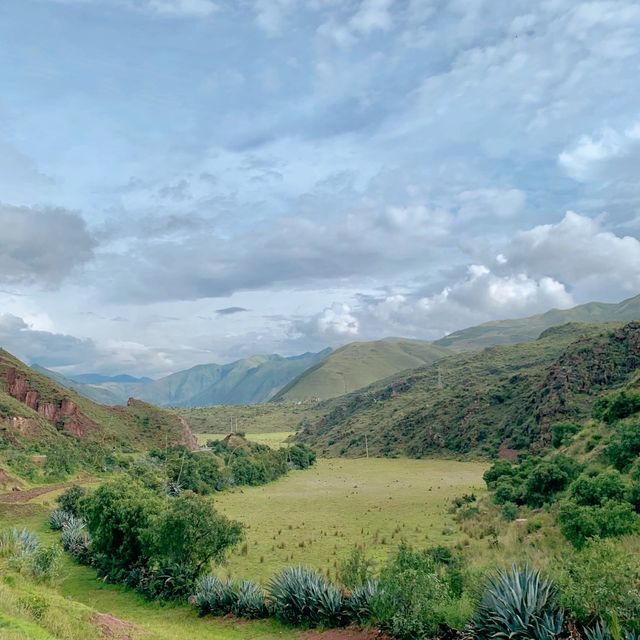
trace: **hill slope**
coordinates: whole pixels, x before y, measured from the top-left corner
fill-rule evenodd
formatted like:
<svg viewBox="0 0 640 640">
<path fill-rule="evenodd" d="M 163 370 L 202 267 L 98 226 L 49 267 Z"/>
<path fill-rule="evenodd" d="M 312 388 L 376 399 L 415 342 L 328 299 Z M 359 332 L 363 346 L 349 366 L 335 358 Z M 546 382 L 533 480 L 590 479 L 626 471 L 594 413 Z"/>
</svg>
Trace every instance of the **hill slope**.
<svg viewBox="0 0 640 640">
<path fill-rule="evenodd" d="M 314 398 L 328 399 L 349 393 L 398 372 L 423 366 L 434 362 L 450 354 L 446 349 L 423 342 L 400 339 L 388 339 L 371 342 L 356 342 L 348 344 L 330 354 L 326 358 L 297 377 L 274 396 L 274 400 L 296 401 Z"/>
<path fill-rule="evenodd" d="M 21 453 L 43 454 L 50 463 L 54 457 L 61 466 L 68 467 L 91 463 L 95 464 L 109 452 L 143 450 L 162 445 L 183 444 L 194 447 L 195 442 L 185 422 L 177 415 L 139 401 L 132 401 L 125 407 L 105 407 L 58 385 L 49 378 L 33 370 L 4 350 L 0 349 L 0 458 L 10 465 L 18 459 L 21 464 L 30 464 L 30 458 Z"/>
<path fill-rule="evenodd" d="M 396 375 L 367 388 L 315 406 L 323 414 L 301 428 L 298 438 L 323 454 L 364 456 L 366 443 L 372 455 L 410 455 L 419 457 L 434 452 L 496 454 L 499 450 L 505 455 L 514 450 L 530 448 L 535 453 L 548 443 L 550 425 L 561 420 L 582 418 L 588 415 L 596 391 L 620 385 L 640 367 L 640 322 L 623 325 L 584 325 L 570 324 L 548 330 L 536 341 L 509 346 L 492 347 L 483 351 L 454 355 L 434 365 Z M 439 387 L 439 370 L 442 382 Z"/>
<path fill-rule="evenodd" d="M 477 350 L 490 346 L 513 344 L 535 340 L 545 329 L 571 322 L 578 323 L 626 322 L 640 319 L 640 294 L 616 304 L 592 302 L 564 310 L 553 309 L 541 314 L 524 318 L 489 322 L 455 332 L 433 343 L 435 345 L 457 351 Z"/>
<path fill-rule="evenodd" d="M 227 404 L 254 404 L 267 401 L 280 389 L 295 377 L 327 356 L 331 349 L 327 349 L 318 353 L 308 353 L 291 357 L 283 357 L 278 355 L 254 356 L 223 365 L 215 364 L 199 365 L 153 381 L 142 380 L 137 382 L 111 380 L 93 383 L 80 382 L 76 379 L 70 379 L 35 364 L 34 369 L 51 378 L 59 384 L 97 402 L 114 405 L 126 403 L 130 396 L 161 406 L 191 407 Z M 97 379 L 91 376 L 83 379 Z"/>
</svg>

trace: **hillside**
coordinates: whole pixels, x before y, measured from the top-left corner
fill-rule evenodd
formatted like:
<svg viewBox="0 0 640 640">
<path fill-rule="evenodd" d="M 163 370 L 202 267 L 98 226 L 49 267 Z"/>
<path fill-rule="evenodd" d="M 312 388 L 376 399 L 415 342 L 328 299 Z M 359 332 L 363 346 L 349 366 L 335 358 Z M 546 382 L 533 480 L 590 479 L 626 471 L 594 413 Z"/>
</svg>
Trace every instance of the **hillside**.
<svg viewBox="0 0 640 640">
<path fill-rule="evenodd" d="M 387 339 L 378 341 L 350 343 L 331 353 L 326 358 L 297 377 L 274 396 L 273 400 L 298 401 L 316 398 L 323 400 L 333 398 L 356 390 L 396 373 L 433 363 L 449 354 L 447 350 L 428 343 L 411 340 L 395 339 Z"/>
<path fill-rule="evenodd" d="M 536 452 L 548 444 L 551 424 L 564 419 L 577 419 L 588 416 L 595 392 L 624 383 L 640 365 L 640 322 L 624 325 L 589 325 L 569 324 L 548 330 L 536 341 L 509 346 L 492 347 L 480 352 L 463 353 L 448 358 L 434 365 L 396 375 L 360 391 L 323 403 L 315 408 L 324 414 L 307 424 L 298 434 L 299 440 L 314 447 L 323 455 L 363 456 L 367 443 L 370 454 L 389 456 L 406 454 L 418 457 L 437 452 L 514 455 L 517 450 L 529 449 Z"/>
<path fill-rule="evenodd" d="M 640 294 L 619 303 L 606 303 L 592 302 L 564 310 L 554 309 L 538 315 L 523 318 L 489 322 L 454 332 L 432 344 L 455 351 L 479 350 L 489 346 L 513 344 L 535 340 L 545 329 L 567 323 L 585 323 L 626 322 L 640 319 Z"/>
<path fill-rule="evenodd" d="M 126 403 L 130 396 L 161 406 L 191 407 L 229 404 L 254 404 L 268 401 L 276 392 L 298 375 L 324 358 L 331 351 L 327 349 L 318 353 L 307 353 L 291 357 L 284 357 L 277 355 L 255 356 L 223 365 L 215 364 L 199 365 L 186 370 L 177 372 L 156 380 L 142 379 L 132 383 L 129 376 L 119 376 L 120 380 L 110 379 L 100 382 L 88 383 L 66 378 L 59 374 L 35 365 L 34 369 L 48 376 L 61 385 L 97 402 L 114 405 Z M 100 380 L 94 374 L 81 378 L 87 380 Z"/>
<path fill-rule="evenodd" d="M 42 456 L 45 467 L 53 462 L 68 469 L 76 466 L 95 465 L 109 453 L 119 451 L 128 452 L 148 449 L 160 444 L 194 446 L 195 442 L 185 422 L 177 415 L 139 401 L 130 401 L 126 407 L 105 407 L 54 383 L 51 379 L 33 370 L 4 350 L 0 349 L 0 459 L 19 472 L 35 475 L 40 471 L 34 462 L 33 453 Z"/>
</svg>

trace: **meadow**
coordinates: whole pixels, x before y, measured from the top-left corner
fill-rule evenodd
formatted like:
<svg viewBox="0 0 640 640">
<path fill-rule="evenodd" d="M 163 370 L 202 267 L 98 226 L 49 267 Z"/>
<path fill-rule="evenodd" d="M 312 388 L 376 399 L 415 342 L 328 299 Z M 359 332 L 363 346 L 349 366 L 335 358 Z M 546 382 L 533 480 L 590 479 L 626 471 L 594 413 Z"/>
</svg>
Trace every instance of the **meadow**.
<svg viewBox="0 0 640 640">
<path fill-rule="evenodd" d="M 247 526 L 245 543 L 233 552 L 222 574 L 263 581 L 279 569 L 292 564 L 302 564 L 317 568 L 333 576 L 337 565 L 358 544 L 372 557 L 380 562 L 403 540 L 419 547 L 456 543 L 464 537 L 448 512 L 452 499 L 466 493 L 484 494 L 482 475 L 487 466 L 482 463 L 447 460 L 369 459 L 319 459 L 315 467 L 301 472 L 296 471 L 277 481 L 260 487 L 247 487 L 215 497 L 216 508 L 231 518 L 242 521 Z"/>
<path fill-rule="evenodd" d="M 368 555 L 379 561 L 396 548 L 401 539 L 421 547 L 442 543 L 453 544 L 463 536 L 448 512 L 451 499 L 464 493 L 481 492 L 484 464 L 443 460 L 372 459 L 344 460 L 321 460 L 313 469 L 292 472 L 282 479 L 260 487 L 249 487 L 216 495 L 213 499 L 219 511 L 246 524 L 246 538 L 230 556 L 228 566 L 216 569 L 217 574 L 250 578 L 264 583 L 277 570 L 290 564 L 304 564 L 334 575 L 337 563 L 356 545 L 362 545 Z M 199 617 L 189 606 L 150 604 L 139 595 L 121 586 L 107 584 L 97 579 L 94 570 L 77 564 L 67 557 L 61 579 L 51 587 L 35 586 L 7 572 L 0 583 L 0 594 L 6 596 L 0 605 L 0 636 L 12 640 L 27 638 L 98 638 L 96 612 L 111 615 L 132 625 L 113 632 L 125 635 L 165 640 L 181 637 L 229 640 L 251 638 L 263 640 L 300 638 L 302 634 L 270 620 L 252 623 Z M 1 526 L 26 526 L 44 541 L 53 541 L 57 535 L 48 529 L 47 518 L 61 489 L 37 497 L 25 504 L 0 504 Z M 45 613 L 33 607 L 44 607 Z"/>
</svg>

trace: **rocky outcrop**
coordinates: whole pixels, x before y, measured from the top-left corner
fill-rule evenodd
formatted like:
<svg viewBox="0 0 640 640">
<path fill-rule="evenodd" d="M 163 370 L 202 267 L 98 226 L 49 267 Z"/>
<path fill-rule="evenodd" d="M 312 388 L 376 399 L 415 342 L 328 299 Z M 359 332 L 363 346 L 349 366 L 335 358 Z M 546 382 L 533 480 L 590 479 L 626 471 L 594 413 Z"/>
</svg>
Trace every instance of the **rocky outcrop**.
<svg viewBox="0 0 640 640">
<path fill-rule="evenodd" d="M 186 421 L 181 417 L 178 418 L 182 427 L 183 444 L 193 451 L 199 449 L 197 441 L 195 437 L 191 431 Z"/>
<path fill-rule="evenodd" d="M 39 392 L 31 387 L 28 379 L 22 375 L 14 368 L 8 368 L 5 373 L 6 377 L 5 388 L 6 393 L 36 412 L 58 430 L 82 438 L 86 436 L 88 432 L 97 426 L 90 419 L 79 411 L 77 406 L 73 401 L 66 397 L 46 399 L 42 399 Z"/>
</svg>

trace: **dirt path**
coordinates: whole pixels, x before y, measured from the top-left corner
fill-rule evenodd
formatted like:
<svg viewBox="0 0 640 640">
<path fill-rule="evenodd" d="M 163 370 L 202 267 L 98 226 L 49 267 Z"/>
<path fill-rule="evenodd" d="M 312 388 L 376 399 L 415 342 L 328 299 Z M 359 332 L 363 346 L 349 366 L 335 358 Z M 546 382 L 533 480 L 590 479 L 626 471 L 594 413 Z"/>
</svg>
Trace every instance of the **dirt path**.
<svg viewBox="0 0 640 640">
<path fill-rule="evenodd" d="M 78 483 L 97 482 L 94 480 L 82 480 L 80 481 L 71 481 L 57 484 L 38 487 L 26 490 L 18 490 L 0 494 L 0 503 L 9 504 L 19 504 L 26 503 L 35 498 L 57 490 L 66 488 Z"/>
</svg>

